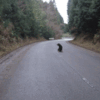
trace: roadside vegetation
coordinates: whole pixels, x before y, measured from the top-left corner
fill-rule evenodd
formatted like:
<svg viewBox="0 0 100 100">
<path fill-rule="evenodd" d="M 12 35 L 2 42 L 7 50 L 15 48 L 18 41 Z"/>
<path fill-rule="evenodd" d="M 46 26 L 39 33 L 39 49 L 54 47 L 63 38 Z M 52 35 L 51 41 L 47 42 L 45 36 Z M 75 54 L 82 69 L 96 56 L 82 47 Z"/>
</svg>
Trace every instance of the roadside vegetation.
<svg viewBox="0 0 100 100">
<path fill-rule="evenodd" d="M 1 0 L 0 3 L 0 56 L 5 54 L 6 53 L 11 51 L 19 47 L 36 41 L 39 41 L 47 39 L 47 41 L 50 37 L 54 37 L 56 39 L 60 38 L 63 32 L 61 28 L 64 24 L 62 16 L 60 15 L 58 11 L 54 0 L 52 2 L 52 0 L 48 3 L 44 2 L 41 0 Z"/>
<path fill-rule="evenodd" d="M 73 43 L 89 49 L 92 50 L 99 52 L 100 52 L 100 1 L 98 0 L 69 0 L 68 5 L 68 10 L 67 12 L 69 17 L 69 21 L 67 27 L 67 31 L 71 32 L 69 33 L 71 34 L 75 37 L 74 41 L 71 42 Z"/>
<path fill-rule="evenodd" d="M 72 37 L 72 35 L 68 32 L 63 34 L 62 33 L 62 38 L 65 37 L 63 38 Z"/>
</svg>

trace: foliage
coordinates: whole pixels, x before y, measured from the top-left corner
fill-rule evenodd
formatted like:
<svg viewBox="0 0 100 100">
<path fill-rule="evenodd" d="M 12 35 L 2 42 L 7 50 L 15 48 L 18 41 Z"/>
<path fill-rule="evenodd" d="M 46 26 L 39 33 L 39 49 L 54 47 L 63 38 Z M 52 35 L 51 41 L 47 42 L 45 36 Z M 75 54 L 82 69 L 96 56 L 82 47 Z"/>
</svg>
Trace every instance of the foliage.
<svg viewBox="0 0 100 100">
<path fill-rule="evenodd" d="M 75 30 L 75 27 L 78 31 L 76 32 L 80 32 L 78 34 L 82 33 L 86 34 L 90 36 L 95 36 L 93 35 L 97 33 L 97 29 L 100 28 L 100 1 L 98 0 L 69 0 L 68 4 L 68 8 L 69 22 L 68 24 L 70 29 L 73 29 L 73 26 Z"/>
<path fill-rule="evenodd" d="M 64 27 L 64 33 L 65 33 L 69 32 L 69 28 L 68 24 L 65 24 Z"/>
<path fill-rule="evenodd" d="M 49 37 L 54 37 L 55 33 L 53 31 L 50 27 L 44 26 L 42 29 L 42 36 L 47 39 L 51 38 Z"/>
<path fill-rule="evenodd" d="M 45 37 L 47 39 L 50 37 L 54 36 L 55 34 L 51 27 L 47 25 L 48 20 L 47 15 L 44 9 L 43 8 L 45 7 L 43 1 L 41 0 L 0 0 L 0 22 L 2 21 L 5 28 L 5 29 L 10 25 L 8 24 L 13 24 L 14 28 L 13 26 L 11 33 L 9 34 L 13 33 L 13 37 L 16 37 L 18 39 L 19 37 L 24 39 L 25 38 L 28 36 L 29 37 L 35 37 L 37 38 L 41 36 Z M 56 9 L 55 12 L 57 16 L 55 19 L 57 20 L 59 24 L 62 23 L 63 23 L 63 19 L 56 8 L 55 7 L 54 5 L 55 1 L 51 1 L 51 4 L 53 5 L 47 4 L 47 6 L 52 6 L 53 9 Z"/>
</svg>

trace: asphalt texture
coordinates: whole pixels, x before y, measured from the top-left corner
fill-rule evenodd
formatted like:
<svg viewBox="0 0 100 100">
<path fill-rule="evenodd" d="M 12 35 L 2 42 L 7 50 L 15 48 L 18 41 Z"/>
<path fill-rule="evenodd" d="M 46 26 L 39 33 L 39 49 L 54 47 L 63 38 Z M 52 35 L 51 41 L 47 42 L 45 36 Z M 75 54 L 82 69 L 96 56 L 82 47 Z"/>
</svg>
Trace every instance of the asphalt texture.
<svg viewBox="0 0 100 100">
<path fill-rule="evenodd" d="M 100 100 L 100 54 L 85 49 L 74 45 L 67 42 L 63 40 L 52 40 L 54 41 L 49 41 L 41 42 L 31 46 L 27 51 L 22 54 L 22 53 L 13 61 L 11 62 L 14 63 L 8 66 L 13 65 L 12 66 L 9 71 L 14 68 L 16 67 L 16 70 L 12 70 L 13 72 L 14 73 L 10 72 L 11 75 L 2 82 L 0 100 Z M 63 47 L 63 52 L 59 52 L 57 51 L 58 47 L 57 44 L 60 43 Z"/>
</svg>

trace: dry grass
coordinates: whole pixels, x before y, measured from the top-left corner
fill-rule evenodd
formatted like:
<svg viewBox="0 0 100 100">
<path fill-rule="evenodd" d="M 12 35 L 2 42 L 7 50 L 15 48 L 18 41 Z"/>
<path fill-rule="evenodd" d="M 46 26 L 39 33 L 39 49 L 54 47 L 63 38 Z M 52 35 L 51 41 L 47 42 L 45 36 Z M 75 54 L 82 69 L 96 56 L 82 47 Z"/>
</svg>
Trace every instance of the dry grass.
<svg viewBox="0 0 100 100">
<path fill-rule="evenodd" d="M 0 25 L 0 58 L 6 54 L 20 47 L 33 43 L 40 41 L 44 41 L 46 39 L 42 38 L 37 38 L 39 39 L 33 38 L 29 38 L 27 36 L 25 40 L 24 38 L 24 40 L 19 37 L 17 39 L 14 35 L 13 37 L 13 31 L 11 31 L 15 28 L 14 27 L 12 23 L 9 23 L 7 27 L 4 27 L 3 22 L 1 22 Z"/>
<path fill-rule="evenodd" d="M 46 41 L 45 40 L 44 38 L 37 38 L 39 39 L 33 38 L 27 38 L 24 40 L 23 41 L 20 37 L 19 40 L 16 42 L 17 41 L 13 42 L 15 41 L 9 42 L 5 40 L 4 40 L 2 44 L 0 41 L 0 58 L 8 53 L 9 53 L 14 50 L 20 47 L 33 43 L 42 41 Z"/>
<path fill-rule="evenodd" d="M 87 49 L 100 53 L 100 43 L 98 41 L 95 45 L 93 42 L 94 41 L 85 41 L 81 38 L 79 38 L 77 39 L 69 42 L 74 44 L 80 46 Z"/>
</svg>

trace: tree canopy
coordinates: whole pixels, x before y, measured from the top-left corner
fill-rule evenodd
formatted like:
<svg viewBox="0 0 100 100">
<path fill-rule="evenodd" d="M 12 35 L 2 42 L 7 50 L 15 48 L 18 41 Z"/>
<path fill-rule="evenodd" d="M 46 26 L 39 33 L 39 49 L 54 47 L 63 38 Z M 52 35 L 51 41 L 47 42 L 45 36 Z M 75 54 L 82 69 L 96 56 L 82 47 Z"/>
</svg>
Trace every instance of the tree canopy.
<svg viewBox="0 0 100 100">
<path fill-rule="evenodd" d="M 76 29 L 78 34 L 82 33 L 87 34 L 92 36 L 97 33 L 97 29 L 100 29 L 100 1 L 98 0 L 69 0 L 68 5 L 68 9 L 69 21 L 68 25 L 69 25 L 70 30 Z"/>
<path fill-rule="evenodd" d="M 48 22 L 52 21 L 51 22 L 55 25 L 55 22 L 59 27 L 62 22 L 63 24 L 63 19 L 59 13 L 56 7 L 55 6 L 55 1 L 52 1 L 49 3 L 48 4 L 43 2 L 42 0 L 0 0 L 0 21 L 2 21 L 2 24 L 5 28 L 9 26 L 9 24 L 12 24 L 13 27 L 10 33 L 8 34 L 12 34 L 13 32 L 13 37 L 19 38 L 17 37 L 25 38 L 26 36 L 31 37 L 37 37 L 35 38 L 42 37 L 40 36 L 47 38 L 45 39 L 49 39 L 49 37 L 54 37 L 56 33 L 54 32 L 56 32 L 49 24 L 48 26 Z M 51 19 L 51 20 L 46 16 L 50 15 L 51 16 L 52 14 L 53 12 L 53 15 Z M 47 8 L 50 7 L 50 11 L 48 12 L 45 11 L 47 10 L 43 8 Z M 1 28 L 0 30 L 2 30 Z"/>
</svg>

